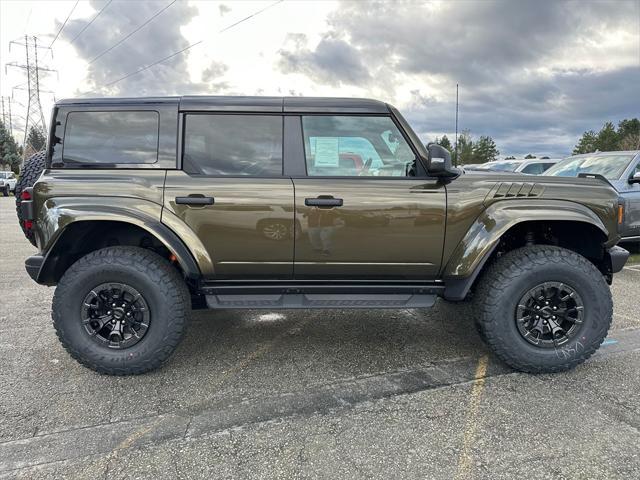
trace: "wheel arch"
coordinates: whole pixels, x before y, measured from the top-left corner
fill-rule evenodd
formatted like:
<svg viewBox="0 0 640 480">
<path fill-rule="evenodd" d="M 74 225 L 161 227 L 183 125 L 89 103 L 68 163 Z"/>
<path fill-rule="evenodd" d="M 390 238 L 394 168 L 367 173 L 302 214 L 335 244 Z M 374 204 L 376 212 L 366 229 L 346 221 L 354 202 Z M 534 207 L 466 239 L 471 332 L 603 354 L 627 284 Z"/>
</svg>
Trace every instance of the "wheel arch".
<svg viewBox="0 0 640 480">
<path fill-rule="evenodd" d="M 445 298 L 454 301 L 463 300 L 486 265 L 493 257 L 524 245 L 535 244 L 547 244 L 561 246 L 584 256 L 593 262 L 606 276 L 607 272 L 607 259 L 605 245 L 608 241 L 609 234 L 600 218 L 592 211 L 583 205 L 565 201 L 557 201 L 533 202 L 524 200 L 499 202 L 490 206 L 476 219 L 443 267 L 442 277 L 447 286 L 444 294 Z"/>
<path fill-rule="evenodd" d="M 126 217 L 103 215 L 100 219 L 84 218 L 75 218 L 64 225 L 51 241 L 37 278 L 38 283 L 55 285 L 70 266 L 81 257 L 93 251 L 109 246 L 119 245 L 140 246 L 158 253 L 176 266 L 187 280 L 194 280 L 200 277 L 201 273 L 195 258 L 181 239 L 170 229 L 159 221 Z"/>
</svg>

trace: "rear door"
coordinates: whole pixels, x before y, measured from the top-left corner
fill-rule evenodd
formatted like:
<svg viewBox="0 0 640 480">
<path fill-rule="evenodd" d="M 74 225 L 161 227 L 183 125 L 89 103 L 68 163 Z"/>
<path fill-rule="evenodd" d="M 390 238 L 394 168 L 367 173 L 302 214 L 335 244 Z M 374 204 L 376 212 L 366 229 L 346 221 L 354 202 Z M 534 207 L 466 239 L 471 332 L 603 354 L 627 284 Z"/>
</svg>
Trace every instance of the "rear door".
<svg viewBox="0 0 640 480">
<path fill-rule="evenodd" d="M 213 261 L 216 278 L 291 278 L 293 270 L 294 226 L 294 193 L 291 179 L 283 176 L 283 117 L 279 114 L 257 114 L 207 113 L 184 113 L 183 126 L 182 171 L 167 171 L 164 200 L 165 209 L 178 217 L 199 237 Z"/>
<path fill-rule="evenodd" d="M 301 279 L 431 279 L 436 277 L 440 268 L 445 228 L 446 194 L 444 185 L 435 178 L 417 178 L 416 155 L 389 115 L 302 115 L 301 122 L 304 150 L 301 154 L 307 175 L 294 177 L 296 222 L 300 224 L 300 234 L 295 237 L 295 277 Z"/>
</svg>

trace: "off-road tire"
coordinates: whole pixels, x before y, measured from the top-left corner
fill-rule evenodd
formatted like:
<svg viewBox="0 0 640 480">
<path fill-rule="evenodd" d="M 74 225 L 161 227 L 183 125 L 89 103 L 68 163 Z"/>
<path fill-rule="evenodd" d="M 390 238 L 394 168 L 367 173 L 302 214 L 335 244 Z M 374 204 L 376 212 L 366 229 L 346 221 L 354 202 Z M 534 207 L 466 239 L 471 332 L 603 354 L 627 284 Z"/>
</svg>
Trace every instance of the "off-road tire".
<svg viewBox="0 0 640 480">
<path fill-rule="evenodd" d="M 550 373 L 568 370 L 584 362 L 597 350 L 607 335 L 612 320 L 613 308 L 611 292 L 602 274 L 591 261 L 576 253 L 556 246 L 538 245 L 525 247 L 509 252 L 491 264 L 481 278 L 474 296 L 476 316 L 476 325 L 484 341 L 499 358 L 515 369 L 531 373 Z M 544 348 L 531 344 L 521 335 L 516 324 L 516 311 L 518 303 L 528 290 L 542 283 L 551 281 L 561 282 L 571 286 L 580 296 L 584 304 L 584 321 L 575 336 L 566 343 L 555 348 Z"/>
<path fill-rule="evenodd" d="M 34 154 L 25 161 L 21 169 L 20 176 L 16 184 L 14 192 L 17 216 L 19 221 L 20 226 L 26 238 L 36 247 L 35 239 L 33 231 L 25 229 L 21 209 L 21 194 L 24 189 L 32 187 L 40 176 L 45 167 L 46 153 L 44 150 Z"/>
<path fill-rule="evenodd" d="M 52 305 L 52 319 L 58 338 L 71 356 L 83 365 L 100 373 L 112 375 L 127 375 L 140 374 L 156 369 L 169 359 L 182 339 L 186 331 L 190 309 L 190 295 L 184 280 L 176 269 L 154 252 L 136 247 L 115 246 L 97 250 L 81 258 L 66 271 L 56 288 Z M 149 328 L 139 342 L 127 348 L 115 349 L 96 343 L 82 325 L 81 308 L 85 297 L 96 286 L 109 282 L 124 283 L 136 289 L 144 298 L 149 308 L 150 315 Z"/>
</svg>

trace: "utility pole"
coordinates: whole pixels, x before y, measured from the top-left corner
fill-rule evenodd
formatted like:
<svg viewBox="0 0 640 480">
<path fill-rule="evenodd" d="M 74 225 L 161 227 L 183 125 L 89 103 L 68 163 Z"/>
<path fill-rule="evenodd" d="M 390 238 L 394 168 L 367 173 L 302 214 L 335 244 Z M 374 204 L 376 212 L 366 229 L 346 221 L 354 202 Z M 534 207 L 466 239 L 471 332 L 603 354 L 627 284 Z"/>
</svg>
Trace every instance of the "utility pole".
<svg viewBox="0 0 640 480">
<path fill-rule="evenodd" d="M 459 162 L 458 155 L 458 113 L 459 95 L 458 97 L 459 90 L 459 86 L 460 85 L 456 84 L 456 100 L 455 123 L 455 166 L 457 166 Z"/>
<path fill-rule="evenodd" d="M 27 85 L 28 99 L 23 142 L 24 146 L 24 159 L 29 154 L 35 152 L 35 148 L 27 143 L 30 130 L 33 128 L 41 132 L 44 138 L 46 135 L 46 125 L 40 99 L 41 88 L 40 87 L 40 76 L 41 72 L 58 72 L 55 70 L 41 67 L 38 62 L 38 49 L 49 49 L 49 47 L 43 47 L 38 45 L 38 39 L 34 36 L 30 37 L 25 34 L 23 43 L 16 41 L 10 42 L 10 49 L 12 44 L 20 45 L 25 47 L 25 54 L 26 64 L 20 64 L 16 62 L 6 63 L 5 70 L 9 67 L 21 68 L 27 73 Z M 14 87 L 18 89 L 24 88 Z M 31 152 L 27 152 L 30 148 Z"/>
</svg>

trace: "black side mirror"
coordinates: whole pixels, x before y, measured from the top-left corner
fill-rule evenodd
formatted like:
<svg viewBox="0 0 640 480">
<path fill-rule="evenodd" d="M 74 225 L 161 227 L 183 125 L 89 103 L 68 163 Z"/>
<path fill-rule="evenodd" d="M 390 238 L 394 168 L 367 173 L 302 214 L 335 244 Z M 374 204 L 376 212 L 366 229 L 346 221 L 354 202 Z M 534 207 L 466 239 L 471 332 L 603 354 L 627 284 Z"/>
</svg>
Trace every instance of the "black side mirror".
<svg viewBox="0 0 640 480">
<path fill-rule="evenodd" d="M 638 183 L 640 184 L 640 172 L 636 173 L 628 180 L 629 184 L 633 184 Z"/>
<path fill-rule="evenodd" d="M 427 170 L 429 174 L 433 176 L 448 177 L 458 176 L 460 172 L 452 166 L 451 154 L 447 149 L 435 143 L 430 143 L 427 145 L 428 155 L 428 161 Z"/>
</svg>

